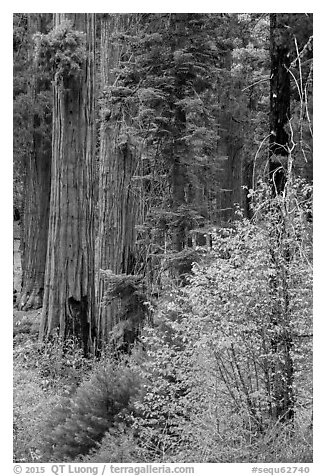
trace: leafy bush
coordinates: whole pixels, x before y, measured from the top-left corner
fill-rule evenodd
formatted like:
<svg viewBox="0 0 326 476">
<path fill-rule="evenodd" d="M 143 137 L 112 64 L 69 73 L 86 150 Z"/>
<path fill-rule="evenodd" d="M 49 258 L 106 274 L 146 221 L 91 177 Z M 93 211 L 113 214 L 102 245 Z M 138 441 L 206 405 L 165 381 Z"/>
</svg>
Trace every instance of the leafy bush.
<svg viewBox="0 0 326 476">
<path fill-rule="evenodd" d="M 15 462 L 37 462 L 39 458 L 39 453 L 38 444 L 33 442 L 34 438 L 43 422 L 46 415 L 50 414 L 53 408 L 59 399 L 58 391 L 53 391 L 53 389 L 45 389 L 42 380 L 35 369 L 31 365 L 27 369 L 27 365 L 23 366 L 15 360 L 14 362 L 13 397 L 13 458 Z"/>
<path fill-rule="evenodd" d="M 37 339 L 38 333 L 34 325 L 34 321 L 27 317 L 15 322 L 14 330 L 14 353 L 15 367 L 26 370 L 33 371 L 41 386 L 45 390 L 56 389 L 59 394 L 64 393 L 64 394 L 71 393 L 80 383 L 90 371 L 94 361 L 85 358 L 81 349 L 76 340 L 72 338 L 63 341 L 59 336 L 55 336 L 50 340 L 40 345 Z"/>
<path fill-rule="evenodd" d="M 83 351 L 80 347 L 80 344 L 74 336 L 63 340 L 58 334 L 46 342 L 42 344 L 42 347 L 38 349 L 38 355 L 36 361 L 38 372 L 45 386 L 59 386 L 63 389 L 64 387 L 66 393 L 73 391 L 90 372 L 93 364 L 93 360 L 85 358 Z"/>
<path fill-rule="evenodd" d="M 13 336 L 14 338 L 20 335 L 21 334 L 34 334 L 34 335 L 38 333 L 38 329 L 34 327 L 34 320 L 29 318 L 28 316 L 24 316 L 22 319 L 18 320 L 15 321 L 13 327 Z M 15 342 L 16 343 L 17 342 L 17 338 Z"/>
<path fill-rule="evenodd" d="M 75 461 L 81 461 L 84 463 L 104 463 L 108 462 L 117 463 L 129 463 L 144 462 L 144 454 L 138 445 L 134 430 L 128 425 L 121 423 L 114 426 L 106 433 L 98 447 L 91 452 L 87 456 Z"/>
<path fill-rule="evenodd" d="M 52 413 L 53 408 L 62 395 L 67 395 L 71 394 L 88 372 L 93 362 L 85 359 L 73 339 L 63 343 L 57 338 L 45 344 L 41 347 L 37 340 L 38 332 L 38 314 L 31 312 L 25 314 L 16 311 L 14 318 L 14 408 L 13 416 L 14 430 L 14 460 L 18 462 L 36 462 L 40 459 L 39 445 L 35 437 L 47 416 Z"/>
<path fill-rule="evenodd" d="M 263 186 L 255 197 L 258 203 L 253 221 L 239 219 L 231 228 L 216 230 L 211 251 L 207 251 L 200 263 L 195 263 L 188 285 L 181 287 L 169 285 L 169 292 L 160 297 L 153 313 L 153 325 L 142 330 L 142 346 L 135 346 L 130 357 L 110 362 L 105 357 L 90 371 L 91 362 L 84 362 L 72 342 L 48 342 L 41 353 L 33 340 L 15 346 L 16 365 L 20 365 L 19 371 L 32 376 L 24 394 L 18 392 L 15 417 L 16 460 L 25 461 L 141 462 L 312 462 L 311 402 L 312 398 L 312 290 L 310 192 L 305 183 L 295 181 L 288 195 L 271 199 Z M 287 410 L 284 396 L 294 397 L 289 407 L 294 413 L 288 418 L 275 410 Z M 55 399 L 52 392 L 55 387 L 69 396 Z M 24 406 L 24 399 L 30 403 L 31 411 Z M 68 387 L 75 374 L 76 385 Z M 78 387 L 84 373 L 88 375 Z M 43 385 L 47 379 L 54 384 Z"/>
<path fill-rule="evenodd" d="M 189 410 L 187 396 L 189 382 L 187 380 L 187 352 L 184 344 L 187 338 L 183 333 L 182 319 L 185 315 L 186 303 L 181 300 L 180 292 L 176 288 L 169 296 L 159 302 L 158 309 L 155 318 L 155 327 L 148 327 L 144 329 L 142 339 L 146 354 L 134 352 L 134 359 L 130 364 L 135 372 L 139 373 L 144 382 L 144 394 L 135 403 L 135 413 L 133 417 L 133 427 L 137 437 L 138 445 L 142 452 L 145 461 L 167 461 L 178 452 L 184 438 L 184 427 L 188 419 Z M 181 309 L 182 303 L 185 308 Z"/>
<path fill-rule="evenodd" d="M 146 392 L 142 400 L 135 402 L 137 413 L 133 424 L 139 443 L 149 461 L 243 462 L 253 460 L 295 461 L 299 454 L 306 461 L 311 460 L 311 448 L 303 443 L 303 431 L 310 437 L 309 424 L 301 429 L 302 407 L 308 414 L 312 399 L 312 358 L 311 345 L 312 323 L 312 305 L 311 226 L 307 212 L 309 206 L 304 182 L 295 182 L 289 195 L 270 199 L 266 187 L 259 190 L 259 212 L 252 221 L 240 220 L 230 229 L 216 231 L 213 247 L 200 264 L 194 264 L 190 285 L 175 290 L 161 300 L 154 318 L 155 326 L 144 330 L 143 341 L 147 352 L 146 359 L 136 362 L 135 367 L 144 379 Z M 288 450 L 283 449 L 286 441 Z"/>
</svg>

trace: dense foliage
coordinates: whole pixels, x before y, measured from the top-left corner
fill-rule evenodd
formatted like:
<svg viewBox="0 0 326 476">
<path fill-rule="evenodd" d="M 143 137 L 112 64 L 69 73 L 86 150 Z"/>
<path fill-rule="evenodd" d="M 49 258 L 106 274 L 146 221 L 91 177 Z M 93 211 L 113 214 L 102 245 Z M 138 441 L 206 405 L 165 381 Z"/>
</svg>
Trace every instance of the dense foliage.
<svg viewBox="0 0 326 476">
<path fill-rule="evenodd" d="M 37 34 L 34 36 L 35 48 L 35 53 L 36 59 L 40 67 L 44 70 L 48 70 L 52 75 L 55 81 L 58 82 L 64 78 L 77 75 L 81 70 L 81 66 L 84 62 L 86 57 L 85 46 L 85 33 L 73 30 L 72 23 L 68 21 L 64 21 L 55 29 L 50 31 L 47 35 Z"/>
<path fill-rule="evenodd" d="M 189 284 L 181 289 L 174 286 L 161 299 L 153 315 L 153 324 L 143 330 L 142 345 L 137 345 L 129 358 L 115 364 L 111 352 L 101 359 L 82 384 L 62 397 L 50 413 L 39 420 L 37 437 L 33 444 L 39 449 L 36 460 L 51 461 L 69 460 L 93 450 L 83 461 L 200 461 L 204 462 L 287 461 L 310 461 L 311 443 L 312 361 L 312 271 L 311 224 L 307 219 L 311 206 L 310 187 L 302 181 L 294 182 L 291 197 L 270 199 L 269 190 L 263 187 L 257 191 L 260 206 L 254 220 L 240 219 L 232 227 L 215 234 L 212 250 L 203 254 L 201 262 L 194 265 Z M 284 356 L 281 349 L 276 353 L 272 343 L 283 333 L 291 337 L 291 353 L 294 369 L 293 389 L 295 402 L 295 417 L 291 427 L 279 428 L 281 423 L 273 418 L 273 409 L 277 403 L 274 393 L 278 370 Z M 272 227 L 275 216 L 289 205 L 290 200 L 293 207 L 287 234 L 274 235 Z M 41 374 L 51 381 L 58 376 L 46 373 L 48 353 L 42 355 Z M 276 326 L 273 320 L 275 309 L 285 306 L 282 324 Z M 291 263 L 281 261 L 285 249 L 291 249 Z M 70 354 L 66 352 L 62 369 L 72 366 Z M 270 279 L 277 279 L 276 293 L 271 292 Z M 269 453 L 265 450 L 272 441 L 273 447 Z M 278 258 L 275 262 L 271 249 Z"/>
</svg>

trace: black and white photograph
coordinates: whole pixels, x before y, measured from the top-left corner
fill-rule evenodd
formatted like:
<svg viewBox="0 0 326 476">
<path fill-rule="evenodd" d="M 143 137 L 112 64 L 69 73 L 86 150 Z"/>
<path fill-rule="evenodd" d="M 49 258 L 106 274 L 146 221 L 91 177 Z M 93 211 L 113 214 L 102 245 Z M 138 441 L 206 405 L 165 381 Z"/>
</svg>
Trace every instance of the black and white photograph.
<svg viewBox="0 0 326 476">
<path fill-rule="evenodd" d="M 113 474 L 113 468 L 134 468 L 134 474 L 162 472 L 194 474 L 196 464 L 249 463 L 246 474 L 297 468 L 298 473 L 309 473 L 313 455 L 313 13 L 273 13 L 12 13 L 13 57 L 13 385 L 13 453 L 14 473 L 68 474 L 72 473 Z"/>
</svg>

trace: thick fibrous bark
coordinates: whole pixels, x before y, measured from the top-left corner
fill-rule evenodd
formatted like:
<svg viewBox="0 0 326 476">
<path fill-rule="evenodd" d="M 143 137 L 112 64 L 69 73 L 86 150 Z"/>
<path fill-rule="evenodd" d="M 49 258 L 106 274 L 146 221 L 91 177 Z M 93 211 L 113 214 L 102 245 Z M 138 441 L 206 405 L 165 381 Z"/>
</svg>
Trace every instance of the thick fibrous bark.
<svg viewBox="0 0 326 476">
<path fill-rule="evenodd" d="M 137 197 L 132 181 L 137 165 L 136 151 L 125 132 L 128 120 L 127 113 L 121 111 L 121 106 L 108 98 L 106 103 L 103 99 L 100 147 L 99 222 L 99 268 L 105 270 L 109 269 L 115 274 L 134 274 L 136 233 L 135 228 L 137 216 Z M 120 46 L 114 43 L 113 33 L 124 31 L 129 21 L 128 15 L 106 15 L 101 22 L 101 78 L 102 90 L 112 85 L 116 78 L 111 69 L 118 67 L 122 52 Z M 99 315 L 98 320 L 99 338 L 100 342 L 107 342 L 114 327 L 119 321 L 119 304 L 110 305 L 102 303 L 106 285 L 100 274 L 99 278 L 98 293 Z"/>
<path fill-rule="evenodd" d="M 49 138 L 44 127 L 50 128 L 50 124 L 43 124 L 40 131 L 41 120 L 39 113 L 35 112 L 31 119 L 33 129 L 32 136 L 33 140 L 30 153 L 25 164 L 24 209 L 22 215 L 21 251 L 22 259 L 22 288 L 19 300 L 17 304 L 19 309 L 24 310 L 41 307 L 43 298 L 45 265 L 46 261 L 47 239 L 49 215 L 51 162 L 51 134 Z M 49 85 L 37 79 L 37 72 L 33 69 L 30 85 L 30 93 L 33 99 L 33 103 L 37 104 L 39 91 L 50 89 Z M 30 31 L 34 33 L 38 31 L 44 32 L 44 19 L 42 14 L 30 14 L 28 18 Z M 50 114 L 47 121 L 51 121 Z"/>
<path fill-rule="evenodd" d="M 36 149 L 32 152 L 27 164 L 25 183 L 25 199 L 23 219 L 24 221 L 22 241 L 21 246 L 22 252 L 22 290 L 18 305 L 19 309 L 24 310 L 41 307 L 43 298 L 45 265 L 46 260 L 47 238 L 49 215 L 50 182 L 51 158 L 51 152 L 39 144 Z"/>
<path fill-rule="evenodd" d="M 94 148 L 94 59 L 95 33 L 94 14 L 56 14 L 56 25 L 67 19 L 72 21 L 75 29 L 86 32 L 86 41 L 87 59 L 79 75 L 70 75 L 55 83 L 54 90 L 52 164 L 52 175 L 49 232 L 44 298 L 40 334 L 41 339 L 50 336 L 57 328 L 62 338 L 72 334 L 81 341 L 85 354 L 89 351 L 95 334 L 94 311 L 94 259 L 93 172 Z"/>
</svg>

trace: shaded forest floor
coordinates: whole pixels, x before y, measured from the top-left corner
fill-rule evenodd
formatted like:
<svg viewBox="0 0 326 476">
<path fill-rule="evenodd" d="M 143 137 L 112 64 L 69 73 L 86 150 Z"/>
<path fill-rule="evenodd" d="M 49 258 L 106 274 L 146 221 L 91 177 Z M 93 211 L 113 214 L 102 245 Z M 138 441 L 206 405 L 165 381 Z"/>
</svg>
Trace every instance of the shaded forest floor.
<svg viewBox="0 0 326 476">
<path fill-rule="evenodd" d="M 36 427 L 42 417 L 46 401 L 50 406 L 52 401 L 57 400 L 59 394 L 56 388 L 48 389 L 46 380 L 40 371 L 39 366 L 40 354 L 38 350 L 38 333 L 41 314 L 41 310 L 20 311 L 14 308 L 13 313 L 13 403 L 14 407 L 13 420 L 14 444 L 14 460 L 24 462 L 37 461 L 37 450 L 30 444 L 35 435 Z M 19 225 L 14 221 L 13 266 L 13 288 L 18 294 L 21 290 L 21 270 L 19 230 Z"/>
<path fill-rule="evenodd" d="M 87 371 L 90 367 L 89 363 L 84 363 L 80 354 L 72 355 L 74 348 L 68 356 L 64 356 L 61 347 L 56 343 L 49 344 L 41 348 L 38 341 L 38 334 L 41 315 L 41 310 L 21 311 L 14 309 L 13 314 L 13 403 L 14 461 L 25 462 L 38 462 L 40 457 L 38 447 L 38 434 L 43 425 L 46 418 L 63 398 L 72 394 L 83 378 L 87 378 Z M 74 357 L 74 362 L 68 359 Z"/>
<path fill-rule="evenodd" d="M 63 357 L 57 345 L 49 346 L 40 350 L 38 342 L 38 328 L 40 320 L 40 310 L 27 312 L 14 310 L 14 362 L 13 366 L 14 412 L 13 416 L 14 432 L 14 462 L 45 462 L 40 449 L 40 437 L 45 420 L 52 415 L 55 408 L 68 398 L 73 399 L 77 389 L 95 373 L 91 363 L 84 362 L 80 355 L 70 355 L 75 361 L 71 364 L 68 356 Z M 304 463 L 312 462 L 312 429 L 310 425 L 310 412 L 304 412 L 297 418 L 296 433 L 292 435 L 288 433 L 280 434 L 273 430 L 261 437 L 261 441 L 256 441 L 254 451 L 248 448 L 248 454 L 241 456 L 238 449 L 230 447 L 225 456 L 228 460 L 223 462 L 263 462 Z M 100 446 L 97 453 L 93 456 L 81 455 L 85 462 L 142 462 L 142 458 L 133 460 L 133 451 L 125 450 L 124 443 L 117 439 L 113 453 L 110 446 L 104 437 L 104 450 Z M 180 458 L 178 462 L 184 462 L 184 455 L 180 454 Z M 196 461 L 185 460 L 189 462 L 202 462 L 193 455 Z M 133 444 L 127 441 L 127 445 Z M 72 462 L 77 459 L 71 458 Z M 162 462 L 171 462 L 167 460 Z"/>
<path fill-rule="evenodd" d="M 49 403 L 56 398 L 56 391 L 54 388 L 50 393 L 46 386 L 46 382 L 43 377 L 38 368 L 38 353 L 37 349 L 38 327 L 40 315 L 40 311 L 29 311 L 27 312 L 14 310 L 13 333 L 13 401 L 14 407 L 13 420 L 14 442 L 14 460 L 24 462 L 37 461 L 37 455 L 31 444 L 31 442 L 35 436 L 36 426 L 43 414 L 45 402 Z"/>
<path fill-rule="evenodd" d="M 86 360 L 72 343 L 63 351 L 58 341 L 39 347 L 38 334 L 42 310 L 20 311 L 13 309 L 13 367 L 14 411 L 13 415 L 14 435 L 14 462 L 34 462 L 67 461 L 67 457 L 54 459 L 46 456 L 42 449 L 42 439 L 46 431 L 46 422 L 64 402 L 71 404 L 81 402 L 82 413 L 76 413 L 74 418 L 84 421 L 84 404 L 89 398 L 94 399 L 96 395 L 101 393 L 101 389 L 92 386 L 90 394 L 87 385 L 90 381 L 97 382 L 98 375 L 106 380 L 105 386 L 112 387 L 112 374 L 108 374 L 105 369 L 112 364 L 104 359 L 95 363 L 92 359 Z M 232 437 L 233 427 L 226 428 L 226 437 L 227 445 L 218 441 L 213 444 L 211 456 L 205 454 L 205 448 L 195 449 L 187 448 L 170 457 L 166 455 L 162 459 L 158 457 L 153 458 L 148 449 L 140 448 L 144 444 L 128 434 L 128 426 L 126 431 L 103 432 L 98 444 L 91 452 L 82 450 L 68 461 L 103 462 L 235 462 L 261 462 L 304 463 L 312 462 L 312 441 L 311 410 L 302 409 L 296 416 L 295 431 L 291 433 L 286 430 L 280 433 L 276 427 L 256 438 L 254 444 L 248 446 L 245 441 L 234 442 Z M 14 257 L 14 286 L 19 292 L 21 275 L 20 256 L 17 240 L 15 240 Z M 211 424 L 207 425 L 207 434 L 202 438 L 212 441 Z M 71 420 L 71 432 L 75 431 L 75 422 Z M 145 418 L 144 427 L 147 432 L 149 423 Z M 120 366 L 119 372 L 122 376 L 126 369 Z M 55 419 L 54 424 L 60 426 L 60 421 Z M 194 421 L 192 432 L 197 432 Z M 93 407 L 94 401 L 90 400 L 89 407 Z M 123 413 L 121 422 L 124 426 Z"/>
</svg>

